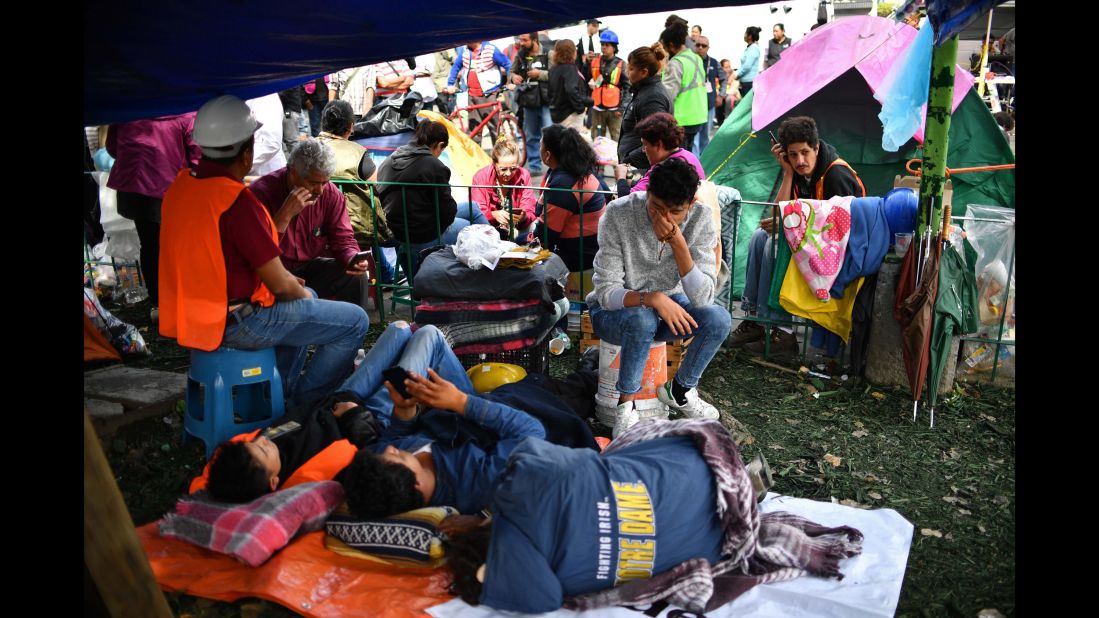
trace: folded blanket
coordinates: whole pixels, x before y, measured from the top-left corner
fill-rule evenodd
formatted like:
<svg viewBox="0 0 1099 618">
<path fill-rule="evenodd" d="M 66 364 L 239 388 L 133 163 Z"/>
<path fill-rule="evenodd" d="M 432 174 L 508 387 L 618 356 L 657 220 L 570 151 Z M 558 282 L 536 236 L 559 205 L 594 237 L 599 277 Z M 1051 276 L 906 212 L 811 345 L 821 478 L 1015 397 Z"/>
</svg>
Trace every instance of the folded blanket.
<svg viewBox="0 0 1099 618">
<path fill-rule="evenodd" d="M 648 579 L 633 581 L 610 589 L 567 598 L 563 607 L 578 611 L 613 605 L 644 605 L 663 600 L 696 613 L 711 611 L 730 601 L 757 584 L 788 580 L 807 574 L 842 579 L 838 561 L 861 553 L 862 532 L 847 526 L 828 528 L 787 512 L 759 513 L 754 490 L 732 437 L 719 421 L 694 419 L 669 422 L 656 421 L 636 424 L 612 442 L 604 452 L 611 452 L 642 441 L 671 436 L 690 436 L 711 468 L 717 485 L 716 509 L 725 531 L 720 562 L 714 565 L 701 558 L 689 560 L 670 570 Z"/>
<path fill-rule="evenodd" d="M 183 498 L 177 504 L 175 512 L 168 515 L 161 521 L 159 527 L 161 536 L 186 541 L 216 552 L 231 555 L 251 566 L 259 566 L 298 534 L 320 529 L 328 516 L 344 500 L 344 491 L 341 484 L 335 481 L 320 481 L 298 485 L 268 494 L 247 504 L 233 504 L 211 501 L 204 491 Z"/>
<path fill-rule="evenodd" d="M 546 310 L 537 298 L 524 301 L 514 301 L 502 300 L 473 302 L 434 300 L 422 301 L 416 310 L 415 322 L 422 325 L 429 324 L 437 325 L 464 322 L 493 322 L 511 320 L 527 317 L 544 315 Z"/>
</svg>

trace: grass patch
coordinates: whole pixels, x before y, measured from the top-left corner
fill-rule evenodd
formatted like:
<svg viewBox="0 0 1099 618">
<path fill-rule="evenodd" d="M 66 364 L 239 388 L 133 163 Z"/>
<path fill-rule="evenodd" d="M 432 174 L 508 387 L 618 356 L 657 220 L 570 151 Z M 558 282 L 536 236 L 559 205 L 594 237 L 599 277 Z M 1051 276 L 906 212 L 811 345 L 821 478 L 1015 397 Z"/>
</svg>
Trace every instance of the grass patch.
<svg viewBox="0 0 1099 618">
<path fill-rule="evenodd" d="M 866 507 L 895 509 L 914 525 L 915 530 L 897 616 L 972 616 L 984 608 L 995 608 L 1008 617 L 1015 614 L 1015 391 L 959 384 L 951 395 L 939 398 L 935 429 L 928 429 L 926 413 L 913 425 L 908 388 L 877 388 L 859 381 L 817 383 L 819 397 L 813 397 L 804 379 L 753 363 L 741 352 L 719 352 L 699 385 L 705 397 L 720 409 L 727 424 L 734 418 L 751 434 L 741 449 L 745 460 L 762 450 L 774 470 L 776 493 Z M 198 440 L 181 447 L 182 407 L 169 414 L 127 425 L 103 445 L 135 524 L 151 523 L 170 510 L 204 462 L 204 449 Z M 247 598 L 231 604 L 169 593 L 169 604 L 178 616 L 293 616 L 293 612 L 270 602 Z M 172 342 L 142 331 L 155 356 L 126 364 L 185 372 L 188 355 Z M 579 356 L 575 344 L 561 357 L 551 357 L 551 375 L 564 376 L 575 366 Z M 148 328 L 148 309 L 141 305 L 112 312 L 133 324 Z M 384 329 L 378 323 L 371 327 L 364 346 L 368 349 Z M 595 423 L 597 434 L 609 436 L 610 430 Z"/>
</svg>

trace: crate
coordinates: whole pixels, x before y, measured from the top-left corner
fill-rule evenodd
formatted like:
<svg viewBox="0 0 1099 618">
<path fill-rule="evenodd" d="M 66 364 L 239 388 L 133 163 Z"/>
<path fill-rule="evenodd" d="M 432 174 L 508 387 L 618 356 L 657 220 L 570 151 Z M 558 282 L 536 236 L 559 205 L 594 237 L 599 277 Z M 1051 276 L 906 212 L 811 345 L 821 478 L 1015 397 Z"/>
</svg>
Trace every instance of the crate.
<svg viewBox="0 0 1099 618">
<path fill-rule="evenodd" d="M 666 349 L 666 354 L 668 365 L 668 378 L 673 377 L 679 369 L 686 352 L 686 348 L 694 338 L 689 338 L 685 340 L 676 340 L 667 342 Z M 599 345 L 599 339 L 594 336 L 589 312 L 585 311 L 581 315 L 581 328 L 580 353 L 583 354 L 588 348 Z"/>
<path fill-rule="evenodd" d="M 522 367 L 529 373 L 548 373 L 549 367 L 549 338 L 548 334 L 542 341 L 522 349 L 492 353 L 473 353 L 456 355 L 460 363 L 467 370 L 480 363 L 487 362 L 509 363 Z"/>
</svg>

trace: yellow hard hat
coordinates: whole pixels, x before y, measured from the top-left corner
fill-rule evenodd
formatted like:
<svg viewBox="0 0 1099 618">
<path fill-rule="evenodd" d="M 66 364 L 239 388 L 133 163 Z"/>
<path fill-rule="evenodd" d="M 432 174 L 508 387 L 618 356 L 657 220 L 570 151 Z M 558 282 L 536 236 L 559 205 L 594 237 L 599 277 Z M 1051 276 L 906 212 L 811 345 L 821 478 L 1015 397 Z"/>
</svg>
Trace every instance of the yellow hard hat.
<svg viewBox="0 0 1099 618">
<path fill-rule="evenodd" d="M 517 382 L 527 377 L 527 371 L 518 365 L 503 363 L 489 362 L 478 364 L 471 368 L 467 372 L 477 393 L 490 392 L 502 385 Z"/>
</svg>

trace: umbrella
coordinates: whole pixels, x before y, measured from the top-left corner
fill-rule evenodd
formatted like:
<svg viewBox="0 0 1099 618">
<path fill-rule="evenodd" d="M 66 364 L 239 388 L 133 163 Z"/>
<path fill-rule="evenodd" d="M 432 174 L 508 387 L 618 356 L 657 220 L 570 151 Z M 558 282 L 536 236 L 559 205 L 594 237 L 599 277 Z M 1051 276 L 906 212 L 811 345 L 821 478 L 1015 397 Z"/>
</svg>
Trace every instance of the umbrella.
<svg viewBox="0 0 1099 618">
<path fill-rule="evenodd" d="M 934 408 L 937 397 L 938 385 L 951 348 L 951 340 L 954 333 L 969 333 L 977 331 L 980 325 L 977 313 L 977 291 L 973 272 L 968 267 L 959 251 L 943 248 L 939 269 L 938 294 L 934 308 L 933 323 L 929 354 L 928 381 L 934 386 L 928 394 L 928 404 L 931 409 L 931 427 L 934 421 Z"/>
<path fill-rule="evenodd" d="M 939 260 L 941 253 L 941 243 L 927 240 L 931 233 L 929 228 L 925 228 L 917 250 L 910 249 L 906 254 L 902 263 L 894 300 L 894 317 L 901 325 L 902 353 L 913 401 L 913 421 L 915 421 L 917 407 L 926 379 L 929 361 L 929 348 L 932 332 L 931 323 L 938 285 Z"/>
</svg>

